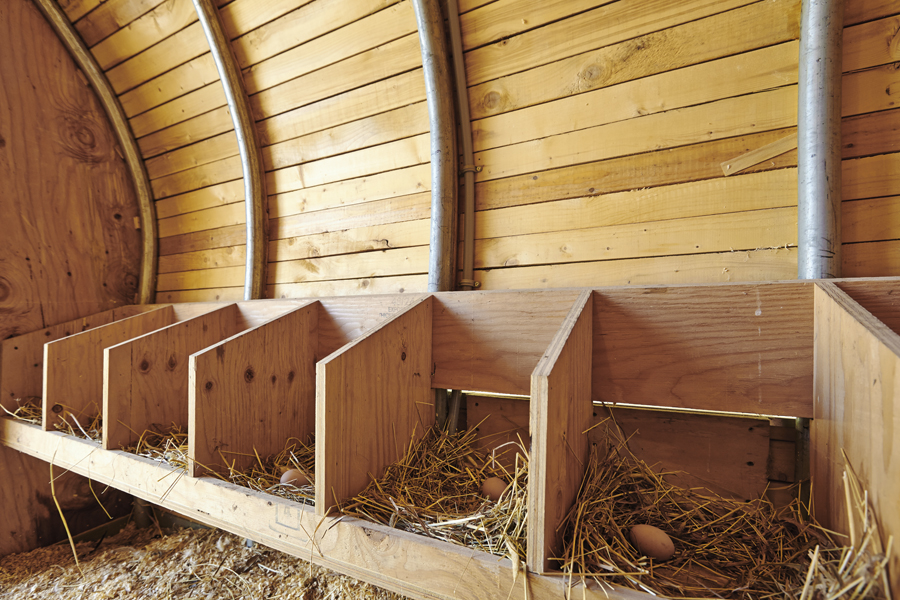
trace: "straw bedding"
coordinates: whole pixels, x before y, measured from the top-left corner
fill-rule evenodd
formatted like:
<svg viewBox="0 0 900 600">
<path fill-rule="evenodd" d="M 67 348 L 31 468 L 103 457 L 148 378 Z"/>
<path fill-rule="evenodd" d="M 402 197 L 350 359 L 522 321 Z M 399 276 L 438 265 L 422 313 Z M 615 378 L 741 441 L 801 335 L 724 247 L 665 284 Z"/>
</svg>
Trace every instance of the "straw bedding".
<svg viewBox="0 0 900 600">
<path fill-rule="evenodd" d="M 64 405 L 58 404 L 59 409 L 58 416 L 60 420 L 54 423 L 55 430 L 71 435 L 98 442 L 102 440 L 102 419 L 99 414 L 87 419 L 78 419 L 70 409 Z M 17 407 L 13 410 L 2 407 L 5 412 L 15 419 L 37 425 L 41 425 L 43 413 L 41 397 L 16 398 Z"/>
</svg>

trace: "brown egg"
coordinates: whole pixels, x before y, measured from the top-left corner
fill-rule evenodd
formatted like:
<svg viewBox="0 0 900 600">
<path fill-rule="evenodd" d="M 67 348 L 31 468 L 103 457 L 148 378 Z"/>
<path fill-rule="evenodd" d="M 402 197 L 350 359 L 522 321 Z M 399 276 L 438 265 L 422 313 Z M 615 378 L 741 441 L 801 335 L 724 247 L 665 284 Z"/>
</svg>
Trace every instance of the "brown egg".
<svg viewBox="0 0 900 600">
<path fill-rule="evenodd" d="M 496 477 L 490 477 L 483 482 L 481 490 L 483 495 L 495 502 L 499 501 L 500 497 L 507 488 L 507 483 L 501 479 Z"/>
<path fill-rule="evenodd" d="M 309 479 L 304 475 L 302 471 L 295 469 L 290 469 L 282 474 L 280 481 L 283 484 L 291 484 L 297 487 L 310 484 Z"/>
<path fill-rule="evenodd" d="M 675 547 L 670 537 L 660 529 L 650 525 L 640 524 L 631 528 L 630 533 L 630 538 L 636 549 L 644 555 L 660 561 L 671 559 L 675 552 Z"/>
</svg>

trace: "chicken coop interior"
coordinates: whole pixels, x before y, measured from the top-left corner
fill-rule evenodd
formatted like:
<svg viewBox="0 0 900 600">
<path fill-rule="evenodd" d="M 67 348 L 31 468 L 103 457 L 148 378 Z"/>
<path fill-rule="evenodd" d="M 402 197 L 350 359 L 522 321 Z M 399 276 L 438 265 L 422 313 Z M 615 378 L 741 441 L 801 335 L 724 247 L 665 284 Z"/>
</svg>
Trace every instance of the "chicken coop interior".
<svg viewBox="0 0 900 600">
<path fill-rule="evenodd" d="M 2 0 L 0 18 L 0 557 L 52 545 L 148 504 L 417 600 L 716 598 L 900 599 L 900 2 L 882 0 Z M 638 531 L 651 528 L 674 549 L 657 556 Z M 416 459 L 432 480 L 412 480 Z"/>
</svg>

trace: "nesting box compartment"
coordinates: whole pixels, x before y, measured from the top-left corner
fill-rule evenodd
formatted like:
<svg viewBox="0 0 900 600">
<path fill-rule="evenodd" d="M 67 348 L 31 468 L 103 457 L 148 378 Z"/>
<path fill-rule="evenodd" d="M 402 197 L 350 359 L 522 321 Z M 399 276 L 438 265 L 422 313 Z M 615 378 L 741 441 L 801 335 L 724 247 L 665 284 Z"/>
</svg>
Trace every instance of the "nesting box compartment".
<svg viewBox="0 0 900 600">
<path fill-rule="evenodd" d="M 611 409 L 641 455 L 689 472 L 683 481 L 740 498 L 761 494 L 773 472 L 792 479 L 790 418 L 811 418 L 811 458 L 817 518 L 838 531 L 847 529 L 839 478 L 844 450 L 869 492 L 885 537 L 899 531 L 900 456 L 893 437 L 900 418 L 894 408 L 895 371 L 900 363 L 900 310 L 891 297 L 900 280 L 869 280 L 399 295 L 175 307 L 175 315 L 106 337 L 72 336 L 68 343 L 106 359 L 106 372 L 91 370 L 107 389 L 82 388 L 85 403 L 103 398 L 105 447 L 5 418 L 0 421 L 0 443 L 83 474 L 188 516 L 402 593 L 421 598 L 503 598 L 527 592 L 537 598 L 560 597 L 569 581 L 553 573 L 562 543 L 557 529 L 579 490 L 594 425 L 617 403 L 640 406 Z M 400 457 L 412 435 L 420 435 L 435 421 L 434 388 L 482 392 L 470 396 L 469 425 L 480 422 L 482 439 L 513 429 L 530 437 L 527 576 L 514 576 L 510 560 L 336 514 L 333 507 L 352 497 Z M 316 432 L 315 508 L 200 475 L 225 452 L 237 465 L 280 450 L 285 439 Z M 177 477 L 176 470 L 115 449 L 115 443 L 149 423 L 167 420 L 187 424 L 193 477 Z M 593 583 L 574 583 L 587 598 L 650 598 L 627 590 L 603 591 Z M 773 447 L 790 447 L 782 466 L 773 468 Z M 895 594 L 900 552 L 896 543 L 891 562 Z M 713 411 L 715 415 L 697 415 L 684 410 Z"/>
</svg>

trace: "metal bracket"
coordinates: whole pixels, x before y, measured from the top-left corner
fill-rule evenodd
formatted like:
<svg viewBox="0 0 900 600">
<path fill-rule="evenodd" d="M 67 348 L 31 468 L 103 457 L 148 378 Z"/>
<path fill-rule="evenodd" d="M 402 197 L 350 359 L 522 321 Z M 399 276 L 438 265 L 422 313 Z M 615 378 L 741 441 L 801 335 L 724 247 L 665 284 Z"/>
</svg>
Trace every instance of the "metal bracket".
<svg viewBox="0 0 900 600">
<path fill-rule="evenodd" d="M 466 279 L 459 280 L 459 285 L 462 287 L 468 287 L 477 289 L 481 287 L 481 283 L 479 281 Z"/>
<path fill-rule="evenodd" d="M 483 167 L 475 165 L 463 165 L 460 171 L 460 175 L 464 174 L 468 172 L 477 173 L 482 171 Z"/>
</svg>

